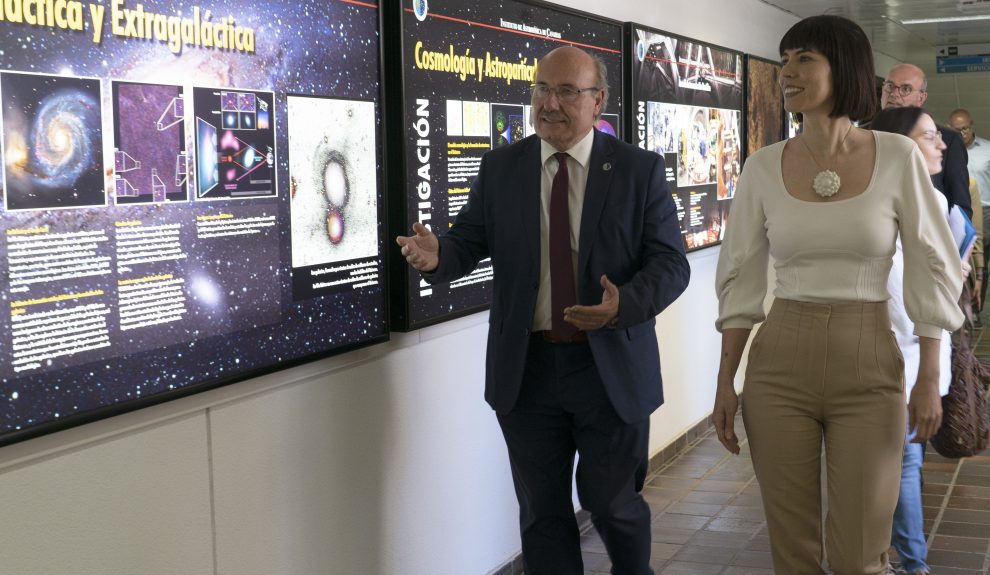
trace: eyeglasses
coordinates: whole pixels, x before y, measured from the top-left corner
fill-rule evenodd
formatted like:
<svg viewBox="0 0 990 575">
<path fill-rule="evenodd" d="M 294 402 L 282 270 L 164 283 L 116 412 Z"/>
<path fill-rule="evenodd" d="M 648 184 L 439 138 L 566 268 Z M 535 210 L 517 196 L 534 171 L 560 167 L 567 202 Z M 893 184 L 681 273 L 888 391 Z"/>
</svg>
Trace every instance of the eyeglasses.
<svg viewBox="0 0 990 575">
<path fill-rule="evenodd" d="M 961 133 L 969 133 L 973 130 L 972 126 L 965 126 L 961 127 L 955 129 Z"/>
<path fill-rule="evenodd" d="M 930 142 L 942 141 L 942 131 L 925 131 L 920 134 L 920 137 Z"/>
<path fill-rule="evenodd" d="M 916 90 L 912 85 L 908 84 L 897 85 L 886 80 L 882 85 L 883 92 L 890 94 L 894 94 L 898 93 L 902 96 L 909 96 Z M 918 93 L 923 93 L 927 90 L 921 89 L 917 89 Z"/>
<path fill-rule="evenodd" d="M 570 86 L 562 86 L 552 87 L 545 84 L 531 84 L 530 89 L 533 99 L 543 99 L 548 98 L 551 92 L 555 93 L 558 100 L 567 103 L 574 103 L 584 91 L 599 91 L 599 87 L 578 88 Z"/>
</svg>

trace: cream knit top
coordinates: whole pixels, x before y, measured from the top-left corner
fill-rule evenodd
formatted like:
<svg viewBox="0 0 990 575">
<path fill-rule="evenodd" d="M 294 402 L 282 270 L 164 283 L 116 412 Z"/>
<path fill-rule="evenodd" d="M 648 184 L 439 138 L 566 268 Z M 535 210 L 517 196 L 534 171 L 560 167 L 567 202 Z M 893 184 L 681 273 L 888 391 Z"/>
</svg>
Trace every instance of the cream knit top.
<svg viewBox="0 0 990 575">
<path fill-rule="evenodd" d="M 766 293 L 768 256 L 773 255 L 777 281 L 773 294 L 778 298 L 818 303 L 879 302 L 888 300 L 887 282 L 899 231 L 904 251 L 904 301 L 916 335 L 940 339 L 943 330 L 953 331 L 964 320 L 957 303 L 963 283 L 959 255 L 921 154 L 915 143 L 904 135 L 872 131 L 876 143 L 876 163 L 868 188 L 858 196 L 825 202 L 809 202 L 792 197 L 784 187 L 780 162 L 786 141 L 761 149 L 747 160 L 739 180 L 717 266 L 716 278 L 719 312 L 716 329 L 749 328 L 765 319 L 763 304 Z"/>
</svg>

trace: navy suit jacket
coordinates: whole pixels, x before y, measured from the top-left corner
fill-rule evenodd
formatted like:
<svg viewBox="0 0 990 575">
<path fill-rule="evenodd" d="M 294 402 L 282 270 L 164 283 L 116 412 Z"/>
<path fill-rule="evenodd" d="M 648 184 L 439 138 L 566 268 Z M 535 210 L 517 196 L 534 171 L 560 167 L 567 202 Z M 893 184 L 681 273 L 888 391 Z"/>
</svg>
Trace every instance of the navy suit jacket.
<svg viewBox="0 0 990 575">
<path fill-rule="evenodd" d="M 628 423 L 642 420 L 663 403 L 663 397 L 655 317 L 685 290 L 690 274 L 673 200 L 667 186 L 663 158 L 595 131 L 581 220 L 576 289 L 579 305 L 598 305 L 602 300 L 601 275 L 605 275 L 620 289 L 618 325 L 588 332 L 588 341 L 607 394 L 618 415 Z M 437 269 L 426 278 L 432 282 L 448 282 L 470 273 L 479 261 L 491 256 L 494 272 L 486 366 L 486 400 L 500 415 L 509 412 L 516 402 L 521 385 L 536 304 L 540 273 L 540 140 L 535 136 L 485 154 L 468 199 L 449 231 L 440 238 L 440 260 Z"/>
</svg>

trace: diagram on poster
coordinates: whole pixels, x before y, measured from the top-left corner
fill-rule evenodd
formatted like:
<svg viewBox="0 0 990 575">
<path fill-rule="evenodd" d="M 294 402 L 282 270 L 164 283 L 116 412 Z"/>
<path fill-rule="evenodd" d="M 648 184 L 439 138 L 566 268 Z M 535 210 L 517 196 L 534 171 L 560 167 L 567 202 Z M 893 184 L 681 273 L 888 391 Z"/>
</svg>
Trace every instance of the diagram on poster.
<svg viewBox="0 0 990 575">
<path fill-rule="evenodd" d="M 114 158 L 114 195 L 116 204 L 158 203 L 168 201 L 183 201 L 187 199 L 187 168 L 185 146 L 184 102 L 182 88 L 177 86 L 121 82 L 114 81 L 112 85 L 113 100 Z"/>
<path fill-rule="evenodd" d="M 100 80 L 4 72 L 0 74 L 0 96 L 2 100 L 4 197 L 6 210 L 37 210 L 106 205 L 103 184 L 103 167 Z"/>
<path fill-rule="evenodd" d="M 236 91 L 227 89 L 193 88 L 195 118 L 196 178 L 196 200 L 206 200 L 272 196 L 276 194 L 275 170 L 275 138 L 273 116 L 273 93 L 257 91 Z"/>
<path fill-rule="evenodd" d="M 373 257 L 378 255 L 377 228 L 378 216 L 375 153 L 376 116 L 374 102 L 299 96 L 287 96 L 290 193 L 292 239 L 292 264 L 294 268 Z"/>
</svg>

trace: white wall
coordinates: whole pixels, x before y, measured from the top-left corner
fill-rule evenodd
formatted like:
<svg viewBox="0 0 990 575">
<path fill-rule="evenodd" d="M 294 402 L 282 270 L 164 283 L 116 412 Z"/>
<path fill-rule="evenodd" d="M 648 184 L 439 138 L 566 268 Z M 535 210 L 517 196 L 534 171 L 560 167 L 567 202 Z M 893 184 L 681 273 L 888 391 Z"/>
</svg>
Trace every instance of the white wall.
<svg viewBox="0 0 990 575">
<path fill-rule="evenodd" d="M 480 314 L 410 334 L 399 334 L 384 344 L 0 449 L 0 571 L 25 575 L 135 575 L 295 575 L 338 574 L 470 575 L 487 573 L 518 552 L 517 512 L 505 451 L 494 416 L 483 401 L 482 371 L 488 314 Z M 655 452 L 707 415 L 712 404 L 719 340 L 712 326 L 716 313 L 713 280 L 717 248 L 690 255 L 693 277 L 687 292 L 658 321 L 667 403 L 654 416 L 650 448 Z M 632 21 L 771 58 L 776 56 L 776 41 L 795 19 L 756 0 L 639 1 L 614 0 L 602 6 L 589 0 L 569 0 L 571 7 Z"/>
</svg>

